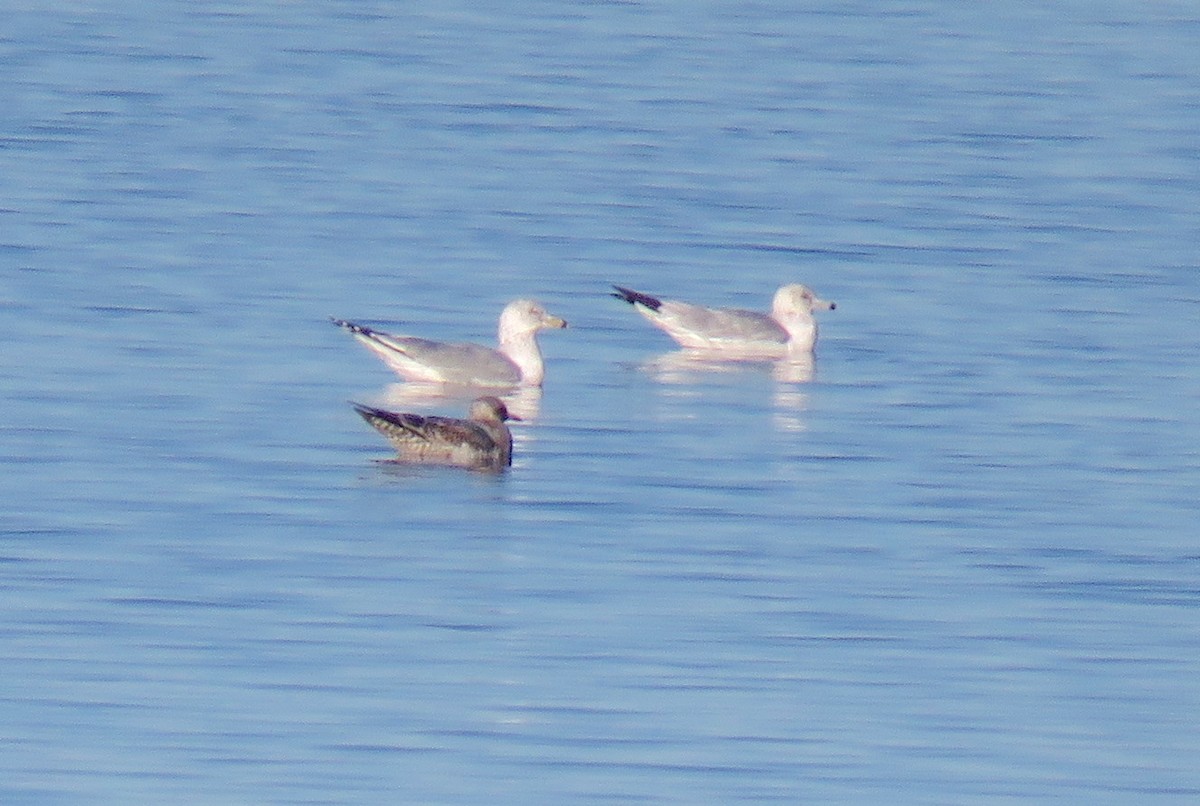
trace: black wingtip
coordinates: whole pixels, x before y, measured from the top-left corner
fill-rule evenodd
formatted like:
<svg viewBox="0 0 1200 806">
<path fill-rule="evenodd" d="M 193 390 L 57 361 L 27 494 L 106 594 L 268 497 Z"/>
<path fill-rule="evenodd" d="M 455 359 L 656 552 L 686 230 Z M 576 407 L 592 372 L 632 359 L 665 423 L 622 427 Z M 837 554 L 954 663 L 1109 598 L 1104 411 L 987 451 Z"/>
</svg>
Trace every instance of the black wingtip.
<svg viewBox="0 0 1200 806">
<path fill-rule="evenodd" d="M 658 311 L 662 304 L 660 300 L 652 296 L 624 287 L 613 285 L 611 286 L 618 292 L 611 295 L 632 305 L 636 304 L 640 304 L 653 311 Z"/>
<path fill-rule="evenodd" d="M 369 337 L 374 331 L 370 328 L 366 327 L 350 321 L 330 316 L 329 319 L 331 323 L 353 334 L 361 334 Z"/>
</svg>

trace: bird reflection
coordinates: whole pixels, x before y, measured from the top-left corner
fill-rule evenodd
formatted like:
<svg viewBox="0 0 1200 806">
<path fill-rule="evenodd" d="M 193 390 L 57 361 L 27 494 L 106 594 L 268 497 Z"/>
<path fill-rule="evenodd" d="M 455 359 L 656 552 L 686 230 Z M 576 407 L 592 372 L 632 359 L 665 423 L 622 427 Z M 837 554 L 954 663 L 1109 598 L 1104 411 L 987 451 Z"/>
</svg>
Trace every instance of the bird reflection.
<svg viewBox="0 0 1200 806">
<path fill-rule="evenodd" d="M 773 396 L 774 410 L 772 420 L 779 431 L 796 432 L 807 430 L 807 424 L 801 414 L 808 409 L 809 399 L 808 393 L 791 386 L 778 386 Z"/>
<path fill-rule="evenodd" d="M 451 405 L 461 406 L 464 402 L 468 403 L 479 395 L 479 390 L 475 387 L 408 382 L 388 385 L 380 399 L 381 406 L 403 410 L 411 407 Z M 516 387 L 497 395 L 502 400 L 509 411 L 527 423 L 539 417 L 542 391 L 538 386 Z"/>
<path fill-rule="evenodd" d="M 780 431 L 800 431 L 806 428 L 805 422 L 799 415 L 808 408 L 809 394 L 801 388 L 815 378 L 815 358 L 810 354 L 790 355 L 776 359 L 764 359 L 760 357 L 741 357 L 727 353 L 715 354 L 710 351 L 684 349 L 661 354 L 642 363 L 639 367 L 661 383 L 673 387 L 674 392 L 686 389 L 690 394 L 701 395 L 700 385 L 717 377 L 749 372 L 767 372 L 776 383 L 772 399 L 775 411 L 773 420 Z"/>
<path fill-rule="evenodd" d="M 769 368 L 772 377 L 779 383 L 799 384 L 811 382 L 815 374 L 815 359 L 809 354 L 789 356 L 777 359 L 764 359 L 760 357 L 741 357 L 727 353 L 717 354 L 708 351 L 694 350 L 681 350 L 662 354 L 643 363 L 642 368 L 663 383 L 672 384 L 693 384 L 714 373 L 731 373 L 745 371 L 749 368 Z"/>
</svg>

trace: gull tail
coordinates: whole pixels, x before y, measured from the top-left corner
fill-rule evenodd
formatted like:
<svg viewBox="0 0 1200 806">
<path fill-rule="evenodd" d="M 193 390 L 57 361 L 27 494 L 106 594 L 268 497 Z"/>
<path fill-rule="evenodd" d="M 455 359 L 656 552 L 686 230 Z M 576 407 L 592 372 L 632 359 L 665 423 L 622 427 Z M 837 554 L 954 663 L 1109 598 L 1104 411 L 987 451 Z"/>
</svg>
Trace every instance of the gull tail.
<svg viewBox="0 0 1200 806">
<path fill-rule="evenodd" d="M 360 335 L 368 337 L 375 335 L 377 331 L 365 326 L 349 321 L 330 316 L 330 321 L 335 325 L 355 335 Z"/>
<path fill-rule="evenodd" d="M 649 295 L 623 287 L 614 285 L 613 287 L 617 292 L 610 295 L 633 305 L 639 304 L 653 311 L 658 311 L 662 304 L 661 300 Z"/>
</svg>

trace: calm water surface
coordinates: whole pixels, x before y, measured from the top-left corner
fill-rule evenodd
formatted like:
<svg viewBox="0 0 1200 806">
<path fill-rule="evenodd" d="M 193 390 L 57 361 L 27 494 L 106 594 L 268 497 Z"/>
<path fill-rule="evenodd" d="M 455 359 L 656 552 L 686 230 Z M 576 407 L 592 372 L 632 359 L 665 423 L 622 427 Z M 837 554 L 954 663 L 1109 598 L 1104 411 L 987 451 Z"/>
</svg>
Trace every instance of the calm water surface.
<svg viewBox="0 0 1200 806">
<path fill-rule="evenodd" d="M 0 796 L 5 803 L 1194 802 L 1200 797 L 1200 503 L 1200 212 L 1200 16 L 1189 3 L 861 4 L 522 3 L 485 11 L 465 5 L 98 3 L 52 9 L 11 4 L 0 40 L 0 373 L 6 413 L 0 426 Z M 349 398 L 456 415 L 466 400 L 416 395 L 325 318 L 334 314 L 433 337 L 489 341 L 504 302 L 532 294 L 573 325 L 542 338 L 550 371 L 544 393 L 524 397 L 515 468 L 503 478 L 381 464 L 388 447 L 349 410 Z M 605 292 L 611 282 L 708 303 L 765 308 L 776 285 L 801 280 L 840 305 L 825 317 L 815 368 L 696 364 Z"/>
</svg>

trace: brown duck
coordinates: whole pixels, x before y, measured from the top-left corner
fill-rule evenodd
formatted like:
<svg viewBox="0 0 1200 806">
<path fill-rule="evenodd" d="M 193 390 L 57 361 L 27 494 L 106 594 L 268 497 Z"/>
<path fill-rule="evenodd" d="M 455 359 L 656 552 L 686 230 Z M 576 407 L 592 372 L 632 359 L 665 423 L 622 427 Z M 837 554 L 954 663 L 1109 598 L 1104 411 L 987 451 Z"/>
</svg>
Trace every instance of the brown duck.
<svg viewBox="0 0 1200 806">
<path fill-rule="evenodd" d="M 389 440 L 398 452 L 397 461 L 408 463 L 446 465 L 486 471 L 501 471 L 511 465 L 512 436 L 504 421 L 520 419 L 508 413 L 505 403 L 493 396 L 484 396 L 473 401 L 466 419 L 393 412 L 356 403 L 351 403 L 360 416 Z"/>
</svg>

